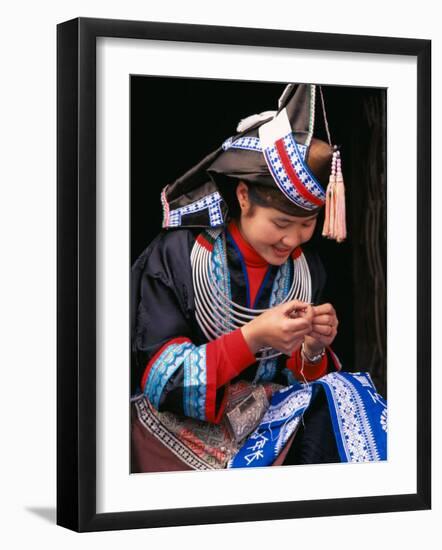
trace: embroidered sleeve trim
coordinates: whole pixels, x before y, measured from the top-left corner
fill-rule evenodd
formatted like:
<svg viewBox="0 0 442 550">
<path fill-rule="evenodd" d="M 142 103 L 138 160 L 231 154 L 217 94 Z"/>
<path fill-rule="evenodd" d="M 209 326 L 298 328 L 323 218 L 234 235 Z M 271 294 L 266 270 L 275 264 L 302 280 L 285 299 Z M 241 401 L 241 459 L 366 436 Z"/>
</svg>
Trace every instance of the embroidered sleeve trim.
<svg viewBox="0 0 442 550">
<path fill-rule="evenodd" d="M 194 347 L 191 353 L 186 356 L 184 360 L 184 385 L 183 408 L 185 415 L 200 420 L 206 420 L 206 393 L 207 389 L 206 348 L 206 344 L 198 347 Z"/>
<path fill-rule="evenodd" d="M 168 345 L 151 365 L 144 388 L 144 393 L 155 408 L 159 408 L 161 397 L 165 387 L 168 381 L 182 364 L 195 347 L 191 342 L 185 342 L 181 343 L 173 343 Z"/>
<path fill-rule="evenodd" d="M 163 353 L 170 345 L 174 344 L 178 345 L 186 342 L 191 343 L 190 339 L 186 337 L 178 337 L 167 341 L 164 345 L 160 347 L 156 353 L 152 357 L 147 364 L 141 380 L 141 388 L 145 388 L 145 386 L 151 370 L 153 366 Z"/>
<path fill-rule="evenodd" d="M 183 411 L 184 415 L 198 420 L 219 423 L 225 407 L 224 400 L 217 411 L 216 401 L 218 388 L 218 371 L 223 370 L 220 381 L 224 384 L 233 378 L 247 366 L 255 362 L 255 357 L 250 351 L 239 328 L 238 330 L 226 335 L 215 341 L 196 347 L 188 338 L 182 337 L 171 340 L 161 347 L 148 363 L 142 381 L 143 392 L 153 406 L 158 409 L 164 389 L 167 383 L 181 366 L 183 370 Z"/>
</svg>

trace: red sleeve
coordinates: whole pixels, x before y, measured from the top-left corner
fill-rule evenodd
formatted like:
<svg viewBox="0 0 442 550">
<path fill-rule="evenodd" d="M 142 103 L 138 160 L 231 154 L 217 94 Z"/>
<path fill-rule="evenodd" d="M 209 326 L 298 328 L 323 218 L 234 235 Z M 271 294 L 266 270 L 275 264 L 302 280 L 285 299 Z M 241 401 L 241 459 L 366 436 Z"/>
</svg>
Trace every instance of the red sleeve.
<svg viewBox="0 0 442 550">
<path fill-rule="evenodd" d="M 243 336 L 241 329 L 236 330 L 220 337 L 213 341 L 208 343 L 206 351 L 207 357 L 207 377 L 206 400 L 206 416 L 209 422 L 219 423 L 225 408 L 226 402 L 227 392 L 225 392 L 220 406 L 216 408 L 216 403 L 217 391 L 228 382 L 237 376 L 246 368 L 256 362 L 256 358 L 250 350 Z"/>
<path fill-rule="evenodd" d="M 213 368 L 216 372 L 216 388 L 219 388 L 237 376 L 246 368 L 256 362 L 256 358 L 250 350 L 247 343 L 244 338 L 241 329 L 237 329 L 234 331 L 222 336 L 207 344 L 207 361 L 208 369 Z"/>
</svg>

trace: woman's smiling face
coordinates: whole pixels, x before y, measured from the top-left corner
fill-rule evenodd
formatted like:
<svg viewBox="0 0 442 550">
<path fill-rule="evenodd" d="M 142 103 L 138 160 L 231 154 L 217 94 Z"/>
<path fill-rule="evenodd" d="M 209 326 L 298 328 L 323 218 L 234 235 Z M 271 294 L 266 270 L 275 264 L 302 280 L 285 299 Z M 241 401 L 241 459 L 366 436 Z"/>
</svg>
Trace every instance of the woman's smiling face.
<svg viewBox="0 0 442 550">
<path fill-rule="evenodd" d="M 248 194 L 248 190 L 246 184 L 240 183 L 237 188 L 237 196 L 241 210 L 241 214 L 238 225 L 242 235 L 249 244 L 254 248 L 257 253 L 271 265 L 283 265 L 294 249 L 310 240 L 315 229 L 317 218 L 317 214 L 307 217 L 291 216 L 271 207 L 264 207 L 251 203 Z"/>
</svg>

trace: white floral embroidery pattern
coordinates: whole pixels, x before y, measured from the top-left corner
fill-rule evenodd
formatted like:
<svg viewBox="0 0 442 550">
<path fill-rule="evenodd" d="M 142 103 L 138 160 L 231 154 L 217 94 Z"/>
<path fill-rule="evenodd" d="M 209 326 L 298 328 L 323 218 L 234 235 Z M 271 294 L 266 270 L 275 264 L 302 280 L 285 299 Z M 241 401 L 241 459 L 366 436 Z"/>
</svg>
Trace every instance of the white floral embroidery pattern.
<svg viewBox="0 0 442 550">
<path fill-rule="evenodd" d="M 350 382 L 338 374 L 333 373 L 324 377 L 321 381 L 329 386 L 332 390 L 331 394 L 334 401 L 337 414 L 337 418 L 344 448 L 348 462 L 356 462 L 379 461 L 380 458 L 364 405 L 361 398 Z"/>
<path fill-rule="evenodd" d="M 384 409 L 381 414 L 380 421 L 382 429 L 386 432 L 388 432 L 388 418 L 387 409 Z"/>
<path fill-rule="evenodd" d="M 312 392 L 311 387 L 307 387 L 306 389 L 296 391 L 288 396 L 287 398 L 276 405 L 269 407 L 261 422 L 261 425 L 276 421 L 280 422 L 288 419 L 299 409 L 307 407 L 310 401 Z"/>
</svg>

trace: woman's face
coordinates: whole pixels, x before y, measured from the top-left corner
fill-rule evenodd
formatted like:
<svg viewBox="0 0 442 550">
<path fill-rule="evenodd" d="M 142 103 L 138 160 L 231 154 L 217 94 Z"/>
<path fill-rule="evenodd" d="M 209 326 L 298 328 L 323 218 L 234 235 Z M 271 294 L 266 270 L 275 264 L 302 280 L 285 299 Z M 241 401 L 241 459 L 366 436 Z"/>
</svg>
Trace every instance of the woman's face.
<svg viewBox="0 0 442 550">
<path fill-rule="evenodd" d="M 259 255 L 272 265 L 283 265 L 295 248 L 310 240 L 316 227 L 317 214 L 309 217 L 299 217 L 288 215 L 274 208 L 251 205 L 247 191 L 238 195 L 241 208 L 241 215 L 239 223 L 239 228 L 243 236 Z"/>
</svg>

